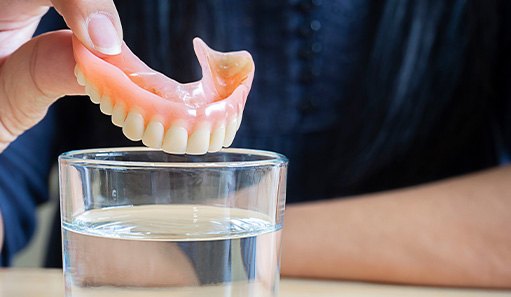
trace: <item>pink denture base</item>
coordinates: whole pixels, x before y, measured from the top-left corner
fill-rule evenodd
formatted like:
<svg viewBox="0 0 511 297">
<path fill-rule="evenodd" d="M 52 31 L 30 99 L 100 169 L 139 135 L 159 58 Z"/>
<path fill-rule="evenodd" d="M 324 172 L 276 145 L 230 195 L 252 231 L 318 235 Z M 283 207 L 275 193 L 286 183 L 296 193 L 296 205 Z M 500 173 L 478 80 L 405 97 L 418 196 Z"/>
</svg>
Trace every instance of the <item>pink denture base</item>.
<svg viewBox="0 0 511 297">
<path fill-rule="evenodd" d="M 236 87 L 234 91 L 226 98 L 219 100 L 205 100 L 210 102 L 194 108 L 186 105 L 182 102 L 172 101 L 161 97 L 141 87 L 132 81 L 126 73 L 143 72 L 151 72 L 156 73 L 136 57 L 124 43 L 122 47 L 122 53 L 116 56 L 100 58 L 91 52 L 73 36 L 73 47 L 75 59 L 78 67 L 83 74 L 86 81 L 94 86 L 102 96 L 108 96 L 112 102 L 113 106 L 120 103 L 124 104 L 127 111 L 136 111 L 143 115 L 146 124 L 152 120 L 160 121 L 166 129 L 178 121 L 189 131 L 199 124 L 206 122 L 213 126 L 225 124 L 227 120 L 240 115 L 243 111 L 253 78 L 253 71 L 243 83 Z M 196 86 L 200 81 L 187 84 L 181 84 L 175 83 L 183 88 Z M 204 71 L 203 66 L 203 79 L 213 74 Z M 206 94 L 206 96 L 216 96 L 213 94 Z"/>
</svg>

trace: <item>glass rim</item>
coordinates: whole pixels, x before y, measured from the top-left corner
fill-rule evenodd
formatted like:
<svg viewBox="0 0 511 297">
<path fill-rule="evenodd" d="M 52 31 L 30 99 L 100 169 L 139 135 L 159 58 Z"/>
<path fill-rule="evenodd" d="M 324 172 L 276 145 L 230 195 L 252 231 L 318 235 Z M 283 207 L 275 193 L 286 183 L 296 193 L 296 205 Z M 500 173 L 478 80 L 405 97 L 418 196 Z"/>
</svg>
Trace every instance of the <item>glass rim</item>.
<svg viewBox="0 0 511 297">
<path fill-rule="evenodd" d="M 165 153 L 160 149 L 156 149 L 145 147 L 116 147 L 112 148 L 100 148 L 73 150 L 63 153 L 58 157 L 59 163 L 64 162 L 67 164 L 80 165 L 87 167 L 131 168 L 147 169 L 164 168 L 210 168 L 233 167 L 253 167 L 272 166 L 287 165 L 288 159 L 283 155 L 275 152 L 263 150 L 238 148 L 225 148 L 216 153 L 236 154 L 241 155 L 253 155 L 267 158 L 268 159 L 240 161 L 215 161 L 181 162 L 159 161 L 131 161 L 96 159 L 88 159 L 82 157 L 87 156 L 103 155 L 110 153 L 150 152 L 160 152 Z M 199 158 L 202 155 L 192 155 Z"/>
</svg>

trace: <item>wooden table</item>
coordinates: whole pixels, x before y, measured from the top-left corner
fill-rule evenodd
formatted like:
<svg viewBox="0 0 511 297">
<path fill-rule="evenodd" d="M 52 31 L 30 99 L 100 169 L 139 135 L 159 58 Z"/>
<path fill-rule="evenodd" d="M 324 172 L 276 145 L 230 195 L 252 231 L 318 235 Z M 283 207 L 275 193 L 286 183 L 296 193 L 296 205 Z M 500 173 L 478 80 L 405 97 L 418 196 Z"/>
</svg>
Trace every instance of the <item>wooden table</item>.
<svg viewBox="0 0 511 297">
<path fill-rule="evenodd" d="M 411 296 L 415 297 L 438 296 L 444 297 L 457 296 L 469 297 L 476 296 L 494 297 L 499 296 L 511 296 L 511 290 L 504 291 L 500 290 L 485 290 L 441 288 L 387 285 L 357 282 L 325 281 L 290 279 L 282 279 L 280 289 L 280 297 L 310 297 L 361 296 L 365 297 L 374 296 L 387 296 L 391 297 Z M 58 270 L 38 269 L 0 269 L 0 297 L 64 297 L 62 272 Z"/>
</svg>

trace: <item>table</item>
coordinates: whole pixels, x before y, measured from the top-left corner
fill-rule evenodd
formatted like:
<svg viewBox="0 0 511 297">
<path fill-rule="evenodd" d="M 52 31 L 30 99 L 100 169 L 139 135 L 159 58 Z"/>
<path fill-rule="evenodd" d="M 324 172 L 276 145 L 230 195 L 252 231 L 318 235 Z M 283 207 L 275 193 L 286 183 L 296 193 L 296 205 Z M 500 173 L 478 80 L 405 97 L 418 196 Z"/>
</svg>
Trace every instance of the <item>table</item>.
<svg viewBox="0 0 511 297">
<path fill-rule="evenodd" d="M 417 297 L 438 296 L 446 297 L 457 296 L 469 297 L 476 296 L 494 297 L 501 296 L 511 296 L 511 290 L 489 290 L 442 288 L 388 285 L 358 282 L 332 281 L 305 280 L 299 279 L 282 279 L 280 289 L 280 297 L 327 297 L 345 296 L 353 297 L 390 296 L 394 297 L 409 296 Z M 0 297 L 29 297 L 33 296 L 44 297 L 64 297 L 62 271 L 55 269 L 0 269 Z"/>
</svg>

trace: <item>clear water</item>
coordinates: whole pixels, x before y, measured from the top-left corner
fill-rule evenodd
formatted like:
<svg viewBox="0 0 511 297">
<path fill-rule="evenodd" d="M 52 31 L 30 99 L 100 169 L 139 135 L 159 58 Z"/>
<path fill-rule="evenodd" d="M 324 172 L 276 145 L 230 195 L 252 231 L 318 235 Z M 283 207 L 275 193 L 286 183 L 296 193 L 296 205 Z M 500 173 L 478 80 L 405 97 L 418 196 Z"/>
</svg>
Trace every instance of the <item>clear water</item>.
<svg viewBox="0 0 511 297">
<path fill-rule="evenodd" d="M 70 223 L 63 223 L 64 266 L 67 297 L 91 296 L 209 296 L 277 296 L 279 273 L 280 240 L 281 234 L 280 227 L 272 224 L 269 218 L 259 213 L 245 210 L 207 206 L 187 205 L 148 205 L 140 206 L 99 209 L 86 212 L 78 216 Z"/>
</svg>

